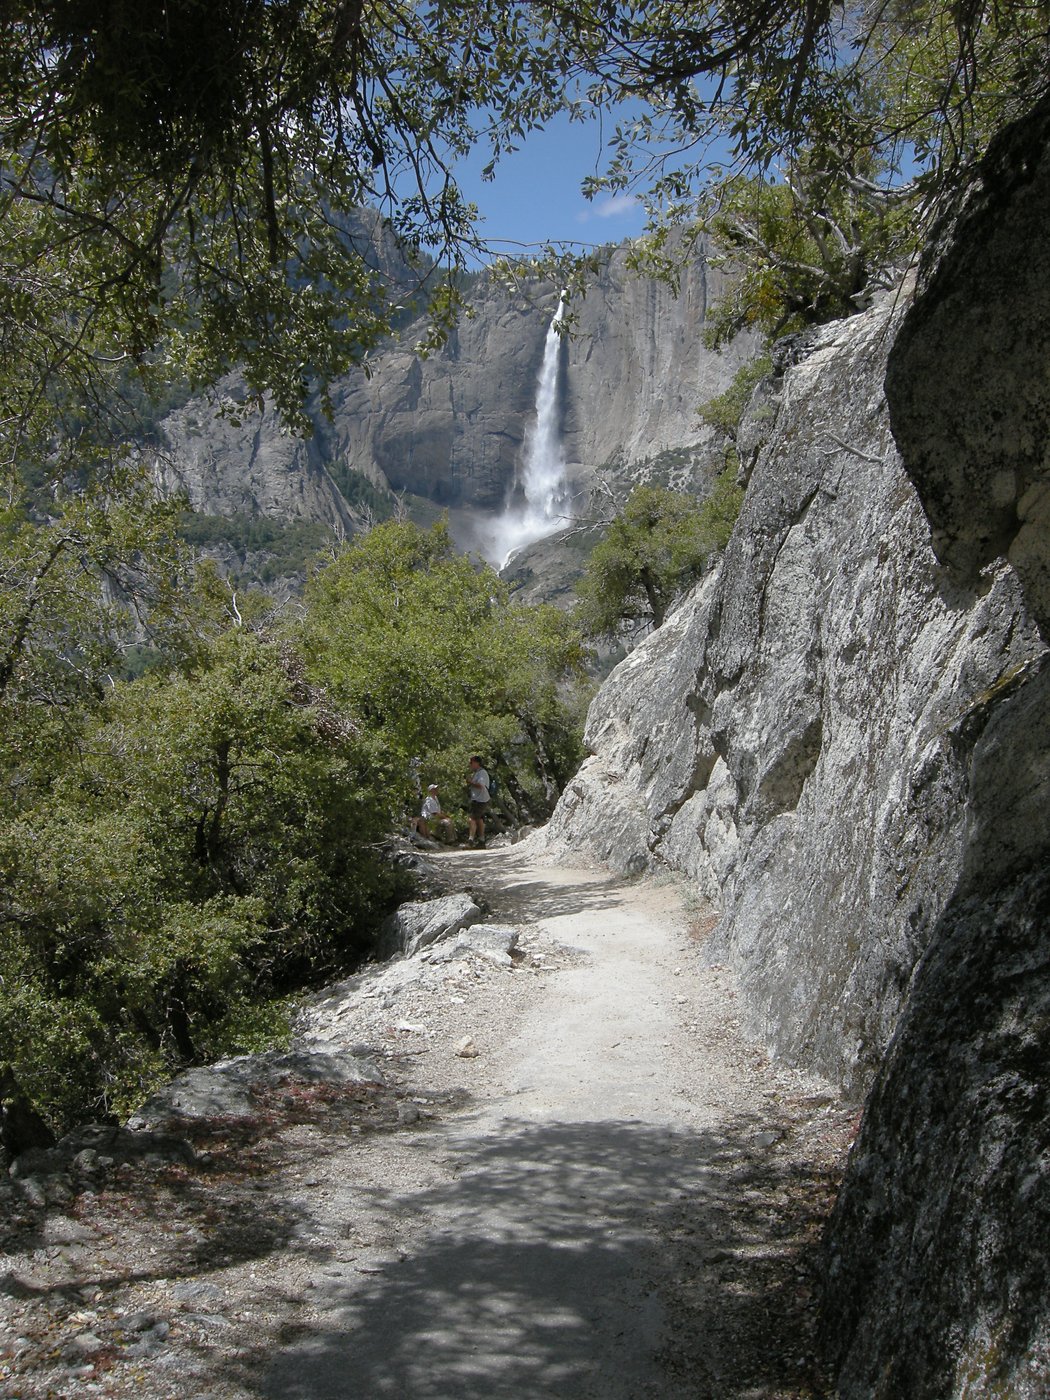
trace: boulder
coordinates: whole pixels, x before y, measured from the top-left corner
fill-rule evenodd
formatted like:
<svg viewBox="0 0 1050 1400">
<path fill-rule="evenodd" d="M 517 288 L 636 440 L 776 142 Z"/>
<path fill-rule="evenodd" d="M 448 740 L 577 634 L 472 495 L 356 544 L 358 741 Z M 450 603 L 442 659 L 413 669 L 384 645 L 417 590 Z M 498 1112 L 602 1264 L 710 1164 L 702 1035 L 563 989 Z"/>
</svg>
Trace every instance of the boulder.
<svg viewBox="0 0 1050 1400">
<path fill-rule="evenodd" d="M 514 964 L 511 955 L 517 944 L 519 932 L 513 927 L 501 925 L 485 925 L 475 924 L 466 930 L 428 950 L 421 955 L 433 963 L 444 963 L 472 955 L 477 955 L 500 966 L 510 967 Z"/>
<path fill-rule="evenodd" d="M 259 1111 L 263 1093 L 289 1083 L 338 1086 L 385 1083 L 383 1075 L 373 1063 L 349 1055 L 315 1049 L 241 1056 L 186 1071 L 149 1098 L 128 1121 L 127 1127 L 137 1131 L 161 1126 L 174 1120 L 220 1117 L 249 1117 Z"/>
<path fill-rule="evenodd" d="M 474 923 L 482 917 L 481 909 L 468 894 L 459 893 L 422 901 L 412 901 L 403 905 L 382 924 L 375 951 L 381 959 L 402 955 L 410 957 L 421 949 Z"/>
</svg>

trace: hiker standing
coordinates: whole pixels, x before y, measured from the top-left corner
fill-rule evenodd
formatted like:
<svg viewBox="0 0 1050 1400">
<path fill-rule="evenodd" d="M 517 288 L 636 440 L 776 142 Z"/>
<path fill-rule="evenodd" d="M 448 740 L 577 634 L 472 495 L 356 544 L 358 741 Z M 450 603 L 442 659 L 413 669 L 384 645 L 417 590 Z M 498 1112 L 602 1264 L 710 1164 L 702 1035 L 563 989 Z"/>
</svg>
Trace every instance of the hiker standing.
<svg viewBox="0 0 1050 1400">
<path fill-rule="evenodd" d="M 485 846 L 485 817 L 490 799 L 490 779 L 479 756 L 475 755 L 469 759 L 470 771 L 467 778 L 469 797 L 469 816 L 468 845 Z"/>
</svg>

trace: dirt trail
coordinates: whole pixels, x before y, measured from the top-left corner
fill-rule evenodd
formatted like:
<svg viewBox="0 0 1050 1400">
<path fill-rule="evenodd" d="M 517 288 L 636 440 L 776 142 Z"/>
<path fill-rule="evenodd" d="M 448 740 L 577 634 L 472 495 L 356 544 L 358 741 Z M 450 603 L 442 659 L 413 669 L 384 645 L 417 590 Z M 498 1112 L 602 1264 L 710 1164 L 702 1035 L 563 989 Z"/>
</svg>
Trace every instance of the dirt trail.
<svg viewBox="0 0 1050 1400">
<path fill-rule="evenodd" d="M 731 976 L 702 962 L 702 937 L 671 881 L 621 880 L 602 871 L 555 866 L 520 849 L 440 855 L 449 886 L 484 894 L 495 919 L 521 928 L 521 951 L 512 969 L 474 958 L 436 966 L 414 983 L 361 979 L 325 1034 L 334 1047 L 381 1043 L 400 1085 L 372 1096 L 320 1102 L 238 1143 L 212 1140 L 211 1165 L 194 1171 L 122 1178 L 109 1189 L 84 1193 L 70 1210 L 64 1246 L 31 1239 L 0 1260 L 7 1277 L 9 1350 L 0 1325 L 0 1400 L 89 1395 L 135 1400 L 523 1400 L 557 1396 L 565 1400 L 788 1400 L 825 1394 L 811 1348 L 815 1308 L 814 1252 L 850 1135 L 850 1115 L 824 1087 L 775 1069 L 739 1032 Z M 475 1038 L 477 1058 L 458 1058 L 454 1049 L 465 1033 Z"/>
<path fill-rule="evenodd" d="M 440 1145 L 429 1132 L 410 1145 L 425 1164 L 414 1179 L 401 1178 L 385 1209 L 412 1219 L 410 1238 L 378 1278 L 341 1277 L 328 1289 L 326 1311 L 311 1334 L 284 1351 L 264 1378 L 265 1395 L 320 1400 L 338 1397 L 594 1397 L 601 1400 L 806 1394 L 809 1367 L 803 1335 L 811 1300 L 797 1273 L 801 1230 L 783 1193 L 791 1174 L 768 1161 L 785 1132 L 784 1096 L 807 1097 L 818 1114 L 829 1099 L 772 1071 L 736 1029 L 732 989 L 724 970 L 702 968 L 677 889 L 669 883 L 618 880 L 605 872 L 532 865 L 512 851 L 455 860 L 488 895 L 499 917 L 520 922 L 562 954 L 562 965 L 543 991 L 477 1036 L 482 1055 L 469 1068 L 472 1108 L 445 1126 Z M 739 1286 L 740 1264 L 756 1249 L 778 1276 Z M 774 1210 L 777 1191 L 784 1240 L 772 1242 L 753 1215 Z M 779 1339 L 768 1332 L 779 1291 L 789 1303 Z"/>
</svg>

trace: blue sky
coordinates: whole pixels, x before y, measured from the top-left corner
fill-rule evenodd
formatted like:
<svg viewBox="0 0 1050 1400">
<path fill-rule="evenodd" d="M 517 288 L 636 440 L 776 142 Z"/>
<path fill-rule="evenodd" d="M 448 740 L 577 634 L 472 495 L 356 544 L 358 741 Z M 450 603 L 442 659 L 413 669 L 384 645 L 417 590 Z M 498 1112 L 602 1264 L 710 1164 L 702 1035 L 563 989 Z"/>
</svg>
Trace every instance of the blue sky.
<svg viewBox="0 0 1050 1400">
<path fill-rule="evenodd" d="M 465 197 L 474 201 L 485 216 L 482 235 L 496 244 L 496 252 L 525 253 L 529 249 L 514 245 L 559 240 L 588 244 L 615 242 L 641 234 L 646 219 L 641 208 L 631 197 L 602 195 L 590 202 L 580 192 L 581 181 L 589 174 L 602 173 L 607 162 L 601 143 L 611 137 L 613 122 L 572 123 L 560 117 L 550 128 L 530 133 L 519 150 L 499 161 L 493 181 L 483 181 L 479 175 L 489 158 L 482 148 L 455 169 Z"/>
</svg>

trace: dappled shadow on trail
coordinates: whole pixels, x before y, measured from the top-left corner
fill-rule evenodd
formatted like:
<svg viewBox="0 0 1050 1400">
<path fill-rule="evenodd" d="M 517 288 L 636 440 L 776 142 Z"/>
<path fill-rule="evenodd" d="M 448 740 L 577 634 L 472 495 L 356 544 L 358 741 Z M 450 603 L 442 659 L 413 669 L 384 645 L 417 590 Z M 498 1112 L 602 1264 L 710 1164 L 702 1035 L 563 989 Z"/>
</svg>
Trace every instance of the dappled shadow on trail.
<svg viewBox="0 0 1050 1400">
<path fill-rule="evenodd" d="M 527 912 L 528 922 L 533 923 L 590 912 L 612 913 L 625 907 L 627 902 L 614 886 L 601 886 L 557 887 L 541 880 L 504 884 L 496 891 L 489 886 L 487 892 L 495 904 L 497 915 L 508 918 L 521 917 Z"/>
<path fill-rule="evenodd" d="M 500 1135 L 472 1139 L 467 1123 L 449 1137 L 454 1181 L 414 1193 L 370 1199 L 370 1210 L 418 1220 L 416 1248 L 366 1278 L 348 1270 L 320 1277 L 315 1297 L 324 1309 L 322 1327 L 272 1360 L 260 1356 L 237 1376 L 253 1393 L 290 1400 L 325 1400 L 353 1396 L 490 1400 L 556 1396 L 617 1400 L 816 1395 L 820 1392 L 807 1351 L 810 1309 L 804 1275 L 821 1205 L 831 1187 L 818 1168 L 778 1161 L 759 1134 L 770 1122 L 743 1118 L 716 1134 L 670 1130 L 639 1122 L 553 1123 L 506 1122 Z"/>
<path fill-rule="evenodd" d="M 505 849 L 489 852 L 446 855 L 440 863 L 455 870 L 458 886 L 482 891 L 487 902 L 492 903 L 497 915 L 508 918 L 527 917 L 530 923 L 595 911 L 612 913 L 630 904 L 630 896 L 625 896 L 623 879 L 604 871 L 570 871 L 571 877 L 563 882 L 554 877 L 555 872 L 540 872 L 525 859 Z"/>
<path fill-rule="evenodd" d="M 325 1156 L 345 1151 L 346 1135 L 383 1133 L 397 1130 L 399 1094 L 387 1086 L 363 1085 L 322 1086 L 286 1084 L 259 1095 L 255 1114 L 172 1120 L 170 1126 L 191 1141 L 197 1155 L 191 1166 L 183 1162 L 160 1165 L 146 1157 L 97 1169 L 88 1189 L 76 1200 L 75 1215 L 83 1233 L 76 1238 L 76 1287 L 103 1295 L 115 1294 L 135 1283 L 190 1280 L 201 1283 L 235 1265 L 268 1259 L 290 1249 L 300 1250 L 310 1222 L 310 1211 L 292 1195 L 271 1189 L 281 1168 L 295 1172 Z M 43 1206 L 34 1222 L 27 1222 L 5 1242 L 9 1260 L 28 1261 L 35 1252 L 48 1248 L 47 1215 L 62 1214 Z M 60 1269 L 47 1281 L 24 1291 L 40 1298 L 61 1300 L 70 1287 L 68 1271 Z M 296 1126 L 316 1129 L 308 1150 L 287 1136 Z M 461 1095 L 442 1094 L 434 1100 L 460 1105 Z M 265 1209 L 260 1209 L 260 1194 L 265 1191 Z"/>
</svg>

